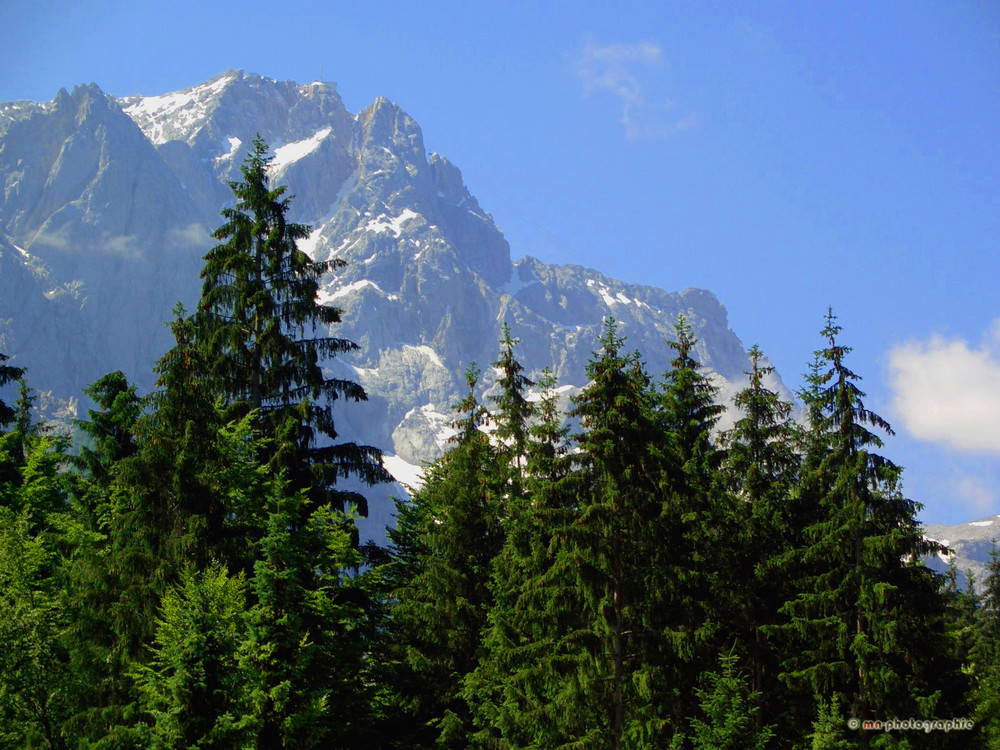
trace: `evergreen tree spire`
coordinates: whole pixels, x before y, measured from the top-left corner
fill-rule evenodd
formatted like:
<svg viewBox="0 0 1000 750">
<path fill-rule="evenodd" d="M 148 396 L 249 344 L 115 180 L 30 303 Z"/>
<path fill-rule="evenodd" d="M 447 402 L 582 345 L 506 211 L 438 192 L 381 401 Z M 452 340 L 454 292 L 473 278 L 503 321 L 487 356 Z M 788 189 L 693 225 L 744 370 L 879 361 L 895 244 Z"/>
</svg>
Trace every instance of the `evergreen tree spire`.
<svg viewBox="0 0 1000 750">
<path fill-rule="evenodd" d="M 874 428 L 892 434 L 887 422 L 865 406 L 857 375 L 845 365 L 850 349 L 839 342 L 840 329 L 831 310 L 821 332 L 826 344 L 818 353 L 809 398 L 812 460 L 804 467 L 802 488 L 816 498 L 818 520 L 805 531 L 806 546 L 798 555 L 808 574 L 799 583 L 799 595 L 783 607 L 802 648 L 786 660 L 783 679 L 828 700 L 838 698 L 848 715 L 862 719 L 878 715 L 927 717 L 956 700 L 938 689 L 958 666 L 949 662 L 944 629 L 945 609 L 934 574 L 916 561 L 941 549 L 939 545 L 924 540 L 915 516 L 919 505 L 901 495 L 899 466 L 872 451 L 884 445 Z"/>
<path fill-rule="evenodd" d="M 223 397 L 241 414 L 254 410 L 261 435 L 272 441 L 269 461 L 274 475 L 283 469 L 294 488 L 308 488 L 313 508 L 330 503 L 341 509 L 352 503 L 363 516 L 368 511 L 363 495 L 336 489 L 337 479 L 352 475 L 369 484 L 390 480 L 376 448 L 337 442 L 332 408 L 335 400 L 363 401 L 368 397 L 356 381 L 324 377 L 319 360 L 357 349 L 352 341 L 324 335 L 328 327 L 340 321 L 340 310 L 316 302 L 320 278 L 345 264 L 341 258 L 315 262 L 295 244 L 309 235 L 310 227 L 287 221 L 290 199 L 284 196 L 285 187 L 270 188 L 268 147 L 258 134 L 241 168 L 242 180 L 229 183 L 237 203 L 221 212 L 225 222 L 213 234 L 221 242 L 206 255 L 196 334 Z"/>
<path fill-rule="evenodd" d="M 424 724 L 412 741 L 417 747 L 434 743 L 441 747 L 465 748 L 472 728 L 472 717 L 462 694 L 463 681 L 475 668 L 482 652 L 482 632 L 492 603 L 491 576 L 494 560 L 503 542 L 501 515 L 510 470 L 500 467 L 496 451 L 480 428 L 489 415 L 474 394 L 480 373 L 473 363 L 466 372 L 467 394 L 458 405 L 452 448 L 427 472 L 426 483 L 412 498 L 412 509 L 406 513 L 407 525 L 418 534 L 394 535 L 394 542 L 413 545 L 398 547 L 394 554 L 406 561 L 414 576 L 395 593 L 399 601 L 395 616 L 407 646 L 411 677 L 406 681 L 416 694 L 406 695 L 418 723 Z"/>
<path fill-rule="evenodd" d="M 741 416 L 721 438 L 726 450 L 722 479 L 732 498 L 728 503 L 732 525 L 732 579 L 729 583 L 732 618 L 727 622 L 731 635 L 747 648 L 753 693 L 770 702 L 755 714 L 759 728 L 788 709 L 789 697 L 782 695 L 777 681 L 779 646 L 768 641 L 768 628 L 779 621 L 778 609 L 792 594 L 787 584 L 789 577 L 783 568 L 785 559 L 798 541 L 789 495 L 797 476 L 799 458 L 795 451 L 797 430 L 791 419 L 792 406 L 765 385 L 765 378 L 774 372 L 774 368 L 764 364 L 763 352 L 755 344 L 749 352 L 751 367 L 747 386 L 736 394 L 733 401 Z"/>
</svg>

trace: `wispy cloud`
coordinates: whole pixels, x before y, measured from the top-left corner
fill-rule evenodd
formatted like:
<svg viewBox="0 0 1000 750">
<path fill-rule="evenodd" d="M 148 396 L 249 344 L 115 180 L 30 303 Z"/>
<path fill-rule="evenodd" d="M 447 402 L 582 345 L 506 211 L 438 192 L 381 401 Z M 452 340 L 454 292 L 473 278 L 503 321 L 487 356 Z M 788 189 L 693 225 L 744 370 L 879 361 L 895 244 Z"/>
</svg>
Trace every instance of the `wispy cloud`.
<svg viewBox="0 0 1000 750">
<path fill-rule="evenodd" d="M 193 223 L 185 227 L 171 229 L 168 233 L 167 238 L 169 243 L 175 245 L 182 250 L 206 250 L 212 245 L 213 239 L 210 230 L 200 223 Z"/>
<path fill-rule="evenodd" d="M 1000 454 L 1000 319 L 996 319 L 981 346 L 973 347 L 966 340 L 935 336 L 924 342 L 912 341 L 895 347 L 890 351 L 889 363 L 895 408 L 901 416 L 905 428 L 917 439 L 946 444 L 961 451 Z"/>
<path fill-rule="evenodd" d="M 665 66 L 661 46 L 647 40 L 636 44 L 614 44 L 602 45 L 590 38 L 576 59 L 575 71 L 583 86 L 583 94 L 587 96 L 596 92 L 607 92 L 617 98 L 620 106 L 620 120 L 625 128 L 625 136 L 630 140 L 665 137 L 692 128 L 698 124 L 698 118 L 693 114 L 677 117 L 673 102 L 662 93 L 662 81 L 657 80 L 657 73 L 662 73 Z"/>
</svg>

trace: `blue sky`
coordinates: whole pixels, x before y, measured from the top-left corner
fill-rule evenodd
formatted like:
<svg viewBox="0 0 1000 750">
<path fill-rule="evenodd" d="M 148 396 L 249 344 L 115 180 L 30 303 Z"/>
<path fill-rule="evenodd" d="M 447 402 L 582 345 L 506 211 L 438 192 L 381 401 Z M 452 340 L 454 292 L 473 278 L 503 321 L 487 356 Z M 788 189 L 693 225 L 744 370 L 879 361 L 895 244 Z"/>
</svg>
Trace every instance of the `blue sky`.
<svg viewBox="0 0 1000 750">
<path fill-rule="evenodd" d="M 60 87 L 93 81 L 113 95 L 166 93 L 236 67 L 278 79 L 336 81 L 349 110 L 356 111 L 382 95 L 398 103 L 421 124 L 428 149 L 442 153 L 462 169 L 468 186 L 503 229 L 517 258 L 529 253 L 547 262 L 577 262 L 630 282 L 650 283 L 672 290 L 701 286 L 717 294 L 729 310 L 731 326 L 747 345 L 758 342 L 794 390 L 810 361 L 828 304 L 837 312 L 870 404 L 897 427 L 886 453 L 906 468 L 906 493 L 924 503 L 927 522 L 957 522 L 1000 512 L 1000 155 L 1000 6 L 993 0 L 726 3 L 722 2 L 528 3 L 154 2 L 37 0 L 0 5 L 0 99 L 50 100 Z"/>
</svg>

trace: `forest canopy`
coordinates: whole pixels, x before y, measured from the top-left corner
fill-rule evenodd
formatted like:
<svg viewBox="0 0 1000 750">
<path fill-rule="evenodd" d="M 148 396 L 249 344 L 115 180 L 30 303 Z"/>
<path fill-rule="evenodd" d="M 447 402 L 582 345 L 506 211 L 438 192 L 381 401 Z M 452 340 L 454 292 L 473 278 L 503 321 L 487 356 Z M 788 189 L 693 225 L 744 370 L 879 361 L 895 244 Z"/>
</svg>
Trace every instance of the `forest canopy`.
<svg viewBox="0 0 1000 750">
<path fill-rule="evenodd" d="M 334 335 L 341 311 L 317 302 L 318 281 L 343 263 L 314 261 L 296 245 L 311 229 L 287 220 L 289 197 L 270 184 L 268 146 L 256 139 L 205 261 L 197 310 L 174 309 L 174 345 L 155 366 L 156 391 L 141 395 L 121 372 L 110 372 L 86 389 L 94 407 L 70 435 L 38 419 L 28 371 L 0 356 L 0 386 L 19 384 L 17 400 L 0 404 L 0 747 L 341 748 L 988 748 L 1000 745 L 1000 557 L 976 591 L 927 568 L 921 559 L 945 548 L 923 538 L 916 503 L 902 494 L 902 469 L 881 453 L 891 426 L 868 407 L 837 319 L 828 311 L 800 398 L 802 417 L 767 384 L 771 369 L 759 347 L 750 349 L 746 386 L 726 405 L 695 357 L 697 339 L 683 316 L 665 345 L 674 355 L 667 373 L 650 373 L 611 318 L 588 365 L 588 384 L 563 413 L 551 371 L 532 381 L 517 357 L 517 340 L 505 325 L 496 355 L 497 389 L 484 404 L 475 365 L 466 372 L 467 394 L 454 408 L 454 438 L 409 498 L 399 498 L 387 548 L 360 543 L 356 521 L 368 508 L 362 487 L 390 481 L 377 448 L 342 440 L 335 426 L 341 409 L 365 409 L 361 385 L 325 376 L 320 364 L 356 346 Z M 865 730 L 856 720 L 966 721 L 950 732 Z M 733 409 L 732 428 L 719 430 L 720 415 Z"/>
</svg>

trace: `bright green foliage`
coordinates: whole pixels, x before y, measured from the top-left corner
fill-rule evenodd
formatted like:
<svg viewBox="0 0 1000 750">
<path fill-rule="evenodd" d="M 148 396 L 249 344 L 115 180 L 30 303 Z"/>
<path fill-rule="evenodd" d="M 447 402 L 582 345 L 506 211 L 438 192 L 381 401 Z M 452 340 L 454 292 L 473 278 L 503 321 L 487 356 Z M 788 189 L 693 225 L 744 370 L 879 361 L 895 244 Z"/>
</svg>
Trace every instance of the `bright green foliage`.
<svg viewBox="0 0 1000 750">
<path fill-rule="evenodd" d="M 240 667 L 248 689 L 257 746 L 298 748 L 351 746 L 364 727 L 369 690 L 362 683 L 364 597 L 346 573 L 361 564 L 353 539 L 353 521 L 326 505 L 303 517 L 307 501 L 303 492 L 290 493 L 280 481 L 273 483 L 269 501 L 269 517 L 250 586 L 256 601 L 249 614 L 249 632 Z"/>
<path fill-rule="evenodd" d="M 813 724 L 813 732 L 809 735 L 810 745 L 810 750 L 852 750 L 858 746 L 854 736 L 850 736 L 850 731 L 847 727 L 847 721 L 840 708 L 839 699 L 835 696 L 828 702 L 820 697 L 815 700 L 817 717 Z M 855 733 L 862 731 L 854 729 Z"/>
<path fill-rule="evenodd" d="M 58 557 L 59 520 L 66 507 L 66 486 L 56 469 L 64 459 L 57 441 L 51 438 L 36 437 L 29 440 L 19 486 L 7 486 L 0 491 L 0 656 L 0 747 L 64 747 L 60 732 L 62 723 L 70 714 L 74 697 L 74 675 L 67 667 L 67 657 L 59 636 L 67 621 L 57 573 Z"/>
<path fill-rule="evenodd" d="M 314 261 L 295 244 L 309 235 L 309 226 L 288 222 L 289 199 L 284 197 L 285 187 L 269 187 L 267 146 L 258 135 L 242 167 L 242 181 L 230 183 L 237 205 L 222 211 L 225 222 L 213 235 L 222 242 L 207 253 L 196 335 L 219 391 L 239 416 L 253 410 L 260 434 L 269 440 L 268 459 L 273 476 L 283 471 L 294 489 L 308 489 L 313 508 L 331 503 L 342 510 L 350 503 L 366 514 L 364 496 L 336 489 L 336 480 L 353 474 L 369 484 L 388 480 L 377 449 L 352 443 L 337 444 L 332 407 L 337 398 L 360 402 L 367 398 L 359 383 L 324 377 L 318 360 L 355 349 L 355 343 L 319 334 L 340 320 L 340 311 L 316 302 L 319 278 L 344 264 L 342 260 Z"/>
<path fill-rule="evenodd" d="M 719 667 L 717 671 L 705 673 L 702 678 L 703 685 L 695 690 L 703 718 L 695 717 L 690 720 L 692 745 L 697 750 L 765 750 L 774 733 L 770 726 L 759 727 L 756 718 L 759 708 L 755 707 L 760 697 L 752 693 L 745 678 L 737 671 L 737 655 L 722 653 L 719 658 Z"/>
<path fill-rule="evenodd" d="M 239 668 L 239 652 L 246 638 L 245 585 L 242 575 L 231 577 L 224 568 L 212 567 L 200 573 L 186 570 L 177 586 L 169 588 L 163 599 L 150 661 L 135 673 L 140 696 L 139 709 L 149 717 L 150 725 L 143 728 L 143 740 L 149 747 L 172 748 L 226 748 L 248 745 L 247 687 Z"/>
</svg>

